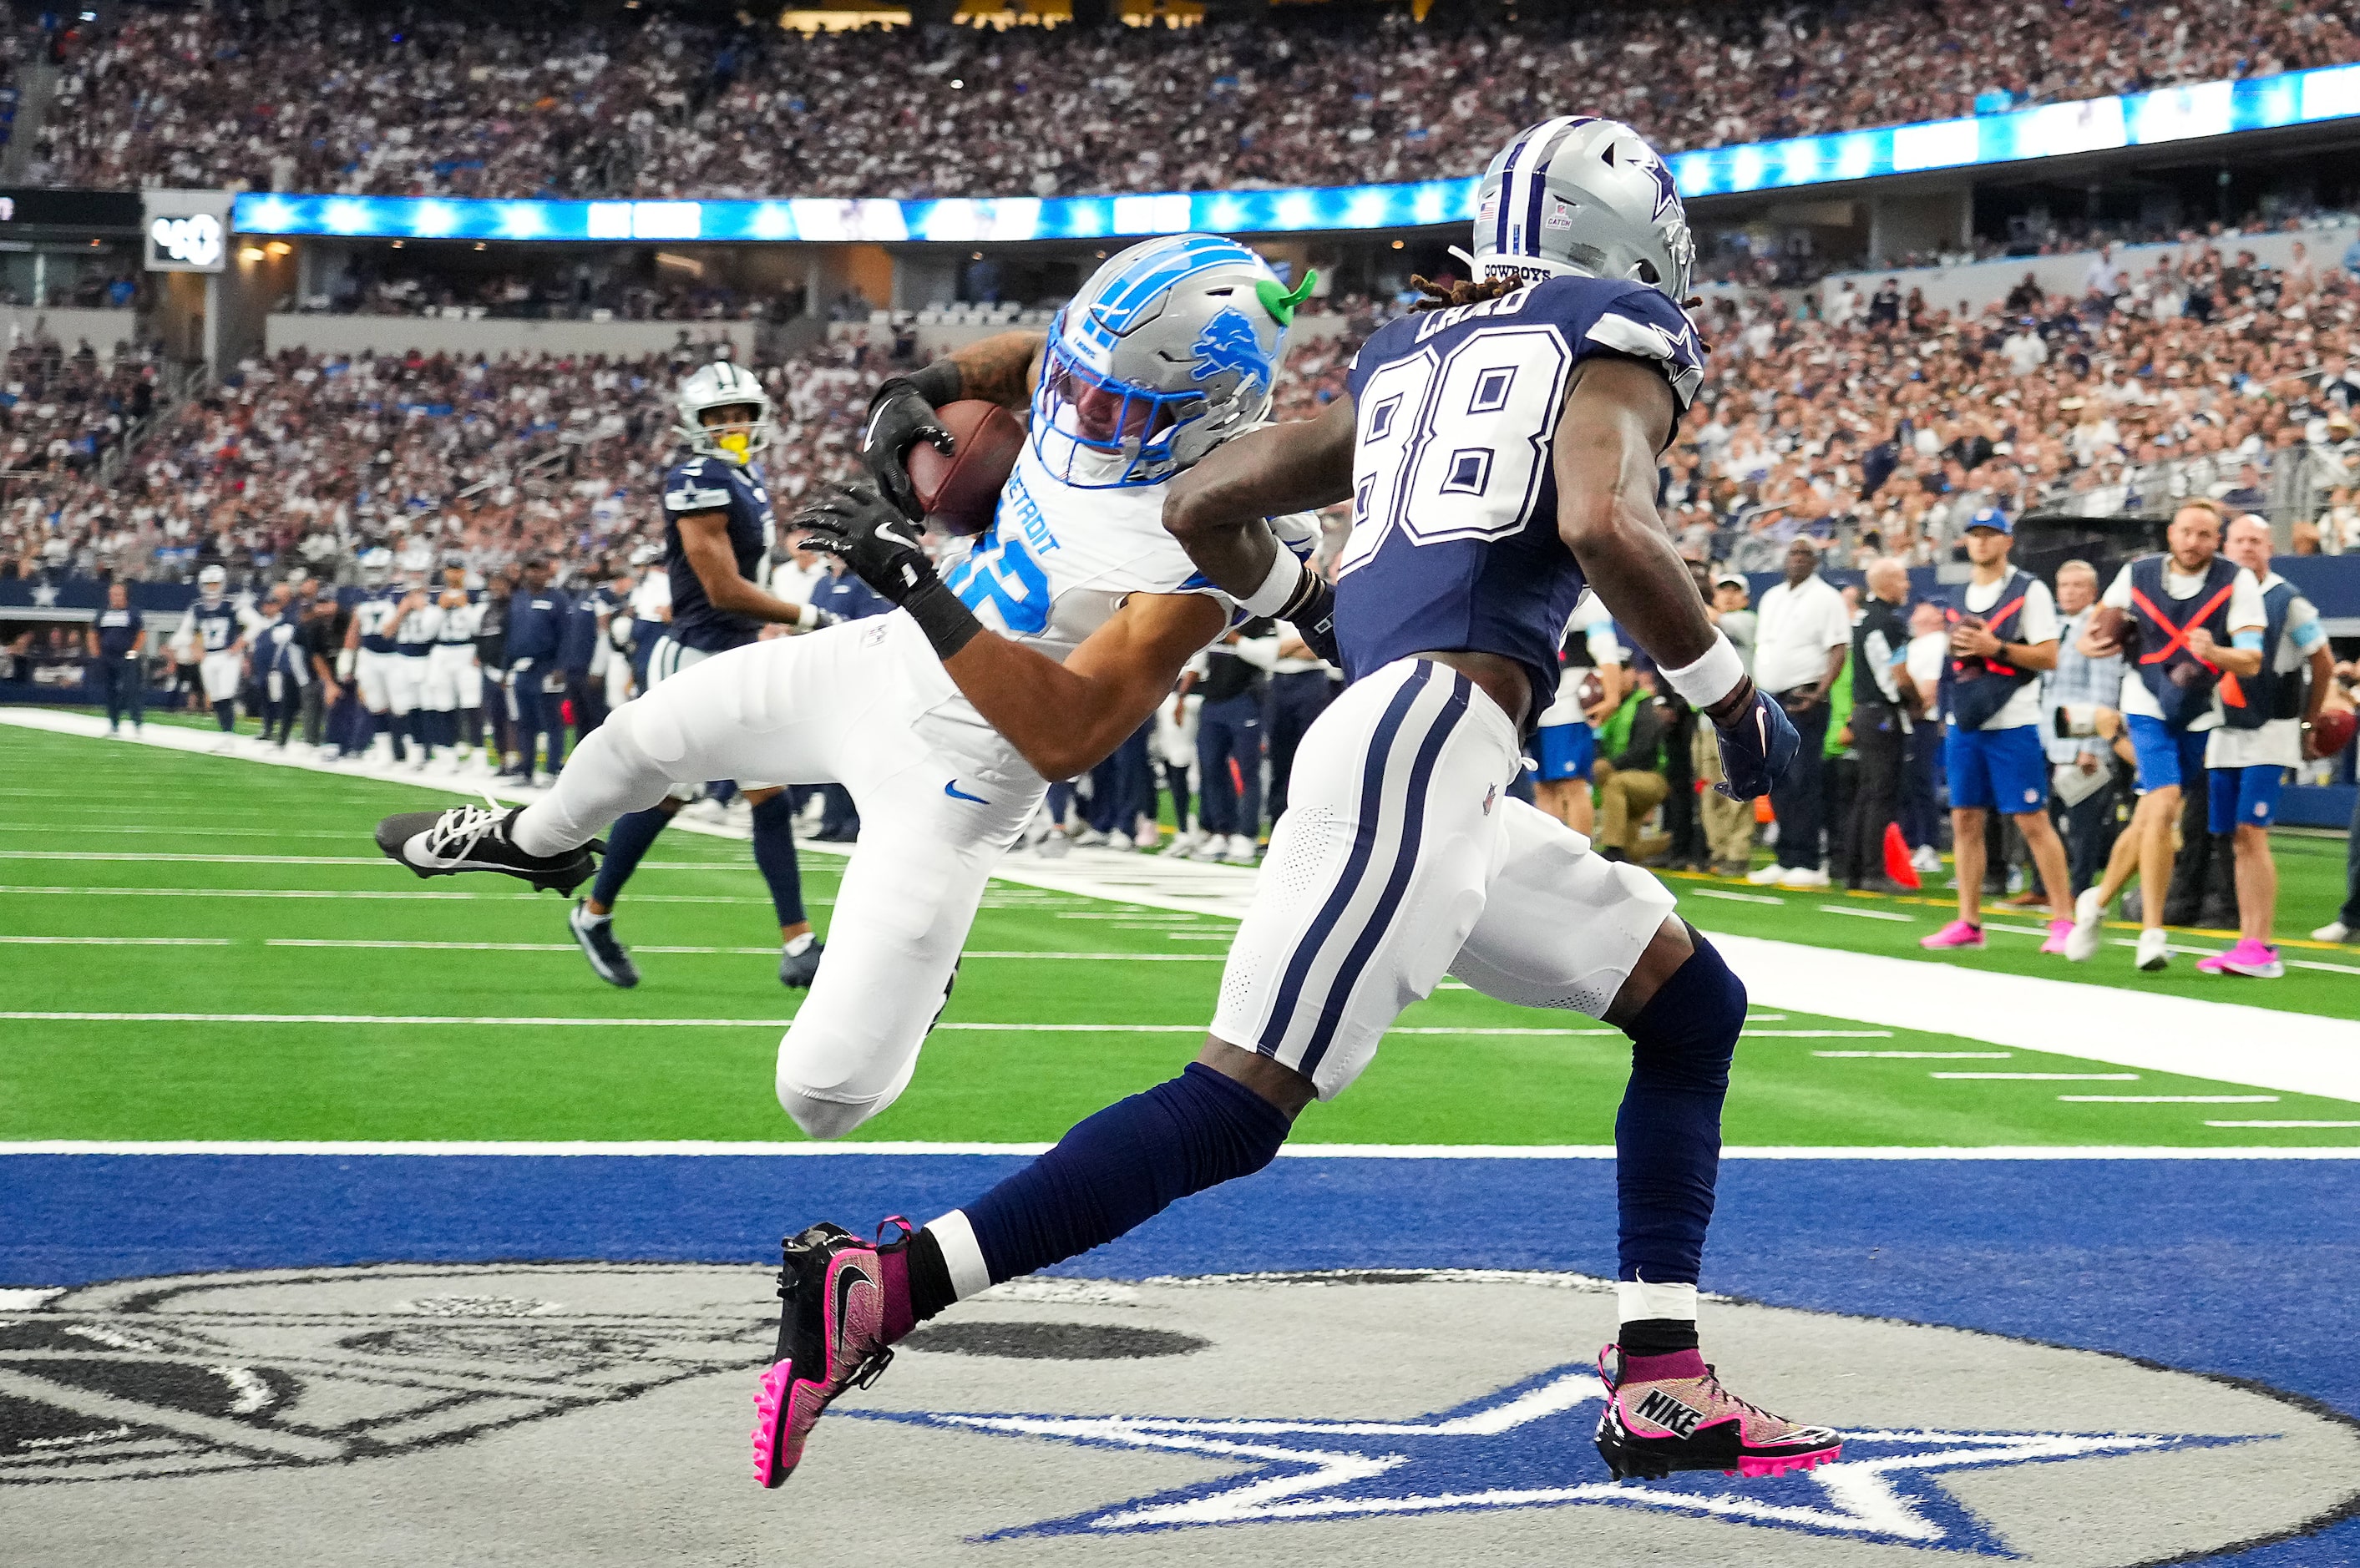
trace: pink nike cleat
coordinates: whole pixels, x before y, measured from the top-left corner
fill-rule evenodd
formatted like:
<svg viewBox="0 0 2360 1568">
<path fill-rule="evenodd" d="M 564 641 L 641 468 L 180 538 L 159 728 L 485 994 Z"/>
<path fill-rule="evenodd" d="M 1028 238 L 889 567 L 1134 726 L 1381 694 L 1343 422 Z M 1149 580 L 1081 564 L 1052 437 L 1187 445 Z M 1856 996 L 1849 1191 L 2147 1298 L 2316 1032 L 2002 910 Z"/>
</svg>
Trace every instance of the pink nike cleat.
<svg viewBox="0 0 2360 1568">
<path fill-rule="evenodd" d="M 2065 954 L 2067 951 L 2067 940 L 2074 931 L 2076 923 L 2071 918 L 2050 919 L 2047 926 L 2048 936 L 2038 950 L 2042 954 Z"/>
<path fill-rule="evenodd" d="M 2249 938 L 2242 938 L 2230 950 L 2200 959 L 2196 966 L 2200 973 L 2210 975 L 2233 975 L 2256 978 L 2273 979 L 2284 976 L 2284 966 L 2276 949 Z"/>
<path fill-rule="evenodd" d="M 1954 920 L 1935 933 L 1920 940 L 1921 948 L 1931 951 L 1985 948 L 1986 942 L 1983 927 L 1962 920 Z"/>
<path fill-rule="evenodd" d="M 1813 1467 L 1839 1457 L 1842 1438 L 1830 1428 L 1800 1426 L 1730 1394 L 1696 1350 L 1650 1357 L 1625 1357 L 1618 1345 L 1609 1345 L 1600 1354 L 1600 1373 L 1608 1395 L 1596 1436 L 1597 1447 L 1615 1478 L 1659 1479 L 1677 1471 L 1716 1471 L 1764 1478 Z"/>
<path fill-rule="evenodd" d="M 869 1387 L 892 1360 L 890 1347 L 914 1326 L 907 1279 L 906 1249 L 914 1232 L 896 1215 L 880 1225 L 878 1243 L 863 1243 L 836 1225 L 820 1223 L 784 1242 L 779 1292 L 782 1304 L 781 1330 L 773 1362 L 762 1376 L 755 1399 L 758 1419 L 751 1434 L 755 1476 L 767 1489 L 780 1486 L 797 1466 L 812 1427 L 832 1401 L 847 1387 Z M 882 1240 L 887 1226 L 898 1226 L 901 1235 L 890 1243 Z"/>
</svg>

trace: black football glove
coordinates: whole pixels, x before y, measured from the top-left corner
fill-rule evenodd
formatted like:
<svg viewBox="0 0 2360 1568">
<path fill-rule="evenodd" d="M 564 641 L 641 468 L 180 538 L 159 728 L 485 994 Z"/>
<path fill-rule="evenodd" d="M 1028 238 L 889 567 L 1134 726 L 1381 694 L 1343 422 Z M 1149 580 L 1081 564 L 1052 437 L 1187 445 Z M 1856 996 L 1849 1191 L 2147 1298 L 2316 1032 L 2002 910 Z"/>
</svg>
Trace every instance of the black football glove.
<svg viewBox="0 0 2360 1568">
<path fill-rule="evenodd" d="M 954 437 L 937 421 L 934 406 L 909 377 L 894 377 L 883 382 L 872 397 L 861 439 L 860 457 L 885 497 L 909 520 L 923 520 L 924 512 L 915 495 L 905 466 L 906 452 L 916 441 L 923 440 L 946 457 L 954 452 Z"/>
<path fill-rule="evenodd" d="M 799 513 L 792 526 L 809 530 L 806 548 L 841 559 L 856 575 L 887 600 L 899 606 L 939 578 L 920 540 L 920 525 L 905 516 L 872 485 L 856 482 L 824 487 Z"/>
</svg>

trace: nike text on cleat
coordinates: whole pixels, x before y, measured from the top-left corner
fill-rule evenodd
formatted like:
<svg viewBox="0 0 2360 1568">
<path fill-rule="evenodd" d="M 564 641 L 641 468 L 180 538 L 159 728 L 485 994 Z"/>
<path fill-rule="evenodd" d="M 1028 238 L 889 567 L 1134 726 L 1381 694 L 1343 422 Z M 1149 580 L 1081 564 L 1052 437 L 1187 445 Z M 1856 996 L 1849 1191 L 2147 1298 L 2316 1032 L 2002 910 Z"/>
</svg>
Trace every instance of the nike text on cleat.
<svg viewBox="0 0 2360 1568">
<path fill-rule="evenodd" d="M 879 1243 L 864 1243 L 833 1224 L 816 1224 L 783 1243 L 783 1266 L 778 1279 L 782 1316 L 776 1350 L 755 1395 L 757 1420 L 751 1434 L 755 1476 L 766 1488 L 781 1486 L 800 1462 L 811 1429 L 830 1403 L 847 1387 L 869 1387 L 891 1361 L 890 1345 L 912 1325 L 904 1254 L 913 1232 L 898 1215 L 880 1224 Z M 890 1242 L 880 1240 L 887 1226 L 898 1227 L 901 1235 Z"/>
<path fill-rule="evenodd" d="M 1659 1479 L 1679 1471 L 1714 1471 L 1761 1478 L 1811 1468 L 1839 1457 L 1842 1438 L 1831 1429 L 1799 1425 L 1730 1394 L 1708 1366 L 1700 1376 L 1624 1381 L 1620 1346 L 1608 1345 L 1600 1356 L 1600 1372 L 1607 1395 L 1595 1442 L 1614 1478 Z"/>
<path fill-rule="evenodd" d="M 597 976 L 609 984 L 623 988 L 635 987 L 640 977 L 628 952 L 614 933 L 611 919 L 595 920 L 588 916 L 585 903 L 577 901 L 568 912 L 568 928 Z"/>
<path fill-rule="evenodd" d="M 1753 705 L 1728 726 L 1715 726 L 1725 779 L 1713 788 L 1732 800 L 1751 800 L 1769 792 L 1791 768 L 1800 751 L 1800 736 L 1784 709 L 1766 693 L 1756 691 Z"/>
<path fill-rule="evenodd" d="M 825 944 L 815 939 L 799 953 L 782 953 L 779 973 L 781 984 L 790 988 L 808 988 L 813 983 L 819 970 Z"/>
<path fill-rule="evenodd" d="M 521 807 L 501 811 L 464 804 L 442 811 L 401 813 L 381 820 L 374 835 L 380 851 L 424 877 L 469 871 L 497 872 L 527 881 L 537 890 L 555 890 L 568 895 L 595 871 L 594 855 L 605 846 L 597 840 L 554 856 L 534 856 L 517 847 L 510 837 Z"/>
</svg>

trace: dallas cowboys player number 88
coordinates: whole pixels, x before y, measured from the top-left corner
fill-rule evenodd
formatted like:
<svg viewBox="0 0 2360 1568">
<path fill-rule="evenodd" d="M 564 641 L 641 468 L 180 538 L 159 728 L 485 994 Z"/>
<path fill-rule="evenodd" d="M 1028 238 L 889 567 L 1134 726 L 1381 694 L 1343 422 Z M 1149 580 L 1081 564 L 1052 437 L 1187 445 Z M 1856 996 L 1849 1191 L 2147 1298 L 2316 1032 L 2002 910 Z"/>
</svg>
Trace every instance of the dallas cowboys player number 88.
<svg viewBox="0 0 2360 1568">
<path fill-rule="evenodd" d="M 1710 1468 L 1765 1475 L 1819 1465 L 1838 1453 L 1837 1434 L 1774 1416 L 1728 1393 L 1699 1352 L 1696 1281 L 1713 1198 L 1722 1097 L 1747 999 L 1743 985 L 1648 873 L 1591 854 L 1580 834 L 1503 793 L 1519 770 L 1521 730 L 1550 704 L 1559 641 L 1587 584 L 1683 695 L 1715 720 L 1732 794 L 1759 795 L 1794 757 L 1797 735 L 1716 630 L 1654 506 L 1658 458 L 1701 380 L 1702 352 L 1683 312 L 1692 245 L 1669 176 L 1645 142 L 1620 124 L 1568 117 L 1527 130 L 1487 171 L 1474 240 L 1480 278 L 1377 332 L 1356 357 L 1348 389 L 1318 419 L 1241 435 L 1170 486 L 1164 519 L 1207 578 L 1259 614 L 1320 610 L 1325 586 L 1272 537 L 1265 517 L 1350 499 L 1355 528 L 1333 590 L 1333 631 L 1349 684 L 1306 734 L 1261 879 L 1229 954 L 1209 1038 L 1182 1075 L 1081 1122 L 1055 1148 L 966 1207 L 874 1244 L 818 1225 L 791 1245 L 780 1352 L 758 1400 L 757 1469 L 767 1480 L 795 1455 L 829 1398 L 880 1367 L 894 1339 L 954 1301 L 1109 1242 L 1185 1194 L 1262 1168 L 1309 1100 L 1338 1094 L 1366 1067 L 1398 1014 L 1450 973 L 1495 998 L 1600 1016 L 1632 1037 L 1633 1071 L 1618 1121 L 1622 1330 L 1601 1361 L 1609 1397 L 1597 1443 L 1618 1476 Z"/>
</svg>

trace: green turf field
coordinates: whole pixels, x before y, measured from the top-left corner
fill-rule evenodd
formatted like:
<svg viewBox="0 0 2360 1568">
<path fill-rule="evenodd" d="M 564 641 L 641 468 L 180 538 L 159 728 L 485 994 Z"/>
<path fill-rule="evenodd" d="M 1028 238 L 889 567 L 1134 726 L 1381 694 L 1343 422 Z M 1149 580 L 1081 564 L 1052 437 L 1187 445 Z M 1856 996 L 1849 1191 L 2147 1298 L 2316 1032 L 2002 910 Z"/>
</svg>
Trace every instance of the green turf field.
<svg viewBox="0 0 2360 1568">
<path fill-rule="evenodd" d="M 418 880 L 377 855 L 367 833 L 378 815 L 449 800 L 443 791 L 20 729 L 0 729 L 0 1012 L 150 1015 L 115 1018 L 0 1018 L 0 1139 L 790 1139 L 798 1136 L 770 1097 L 770 1055 L 797 997 L 777 986 L 770 901 L 741 843 L 683 832 L 668 834 L 632 885 L 621 920 L 646 977 L 632 993 L 597 984 L 569 942 L 559 900 L 489 878 Z M 862 1138 L 1045 1141 L 1107 1101 L 1161 1079 L 1195 1052 L 1231 922 L 996 882 L 974 930 L 957 990 L 910 1090 Z M 2250 1089 L 1789 1012 L 1756 1015 L 1742 1047 L 1724 1132 L 1735 1145 L 2355 1144 L 2360 1129 L 2209 1125 L 2360 1118 L 2351 1103 L 2291 1094 L 2224 1104 L 2129 1104 L 2060 1095 L 2258 1094 Z M 1299 1138 L 1345 1142 L 1604 1144 L 1625 1072 L 1622 1037 L 1575 1017 L 1519 1011 L 1453 985 L 1415 1009 L 1352 1093 L 1307 1112 Z M 1937 902 L 1771 892 L 1683 878 L 1683 908 L 1701 928 L 1915 957 L 1914 939 L 1948 918 Z M 2204 979 L 2185 961 L 2158 982 L 2111 955 L 2071 975 L 2345 1017 L 2360 1010 L 2360 952 L 2293 946 L 2288 956 L 2321 964 L 2270 985 Z M 2289 840 L 2286 877 L 2289 926 L 2314 924 L 2336 843 Z M 1943 961 L 2059 976 L 2062 963 L 2035 958 L 2036 938 L 2001 931 L 1989 953 Z M 824 931 L 837 860 L 808 853 L 805 886 Z M 1981 1072 L 2108 1074 L 2085 1081 L 1938 1078 Z M 1995 925 L 2037 929 L 2033 918 L 1994 914 Z"/>
</svg>

